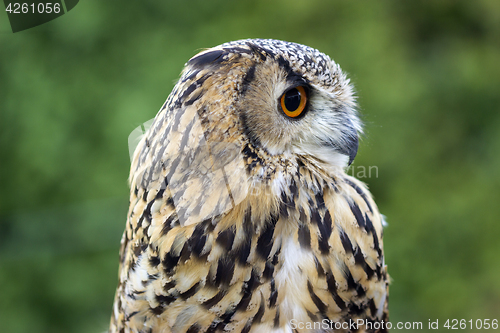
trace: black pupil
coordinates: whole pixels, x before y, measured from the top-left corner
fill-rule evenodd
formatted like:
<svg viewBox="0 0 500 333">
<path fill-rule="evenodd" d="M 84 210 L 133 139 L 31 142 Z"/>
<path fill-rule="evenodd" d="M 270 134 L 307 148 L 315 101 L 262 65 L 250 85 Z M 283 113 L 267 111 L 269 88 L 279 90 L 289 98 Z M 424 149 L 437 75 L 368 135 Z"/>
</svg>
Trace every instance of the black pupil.
<svg viewBox="0 0 500 333">
<path fill-rule="evenodd" d="M 284 102 L 286 108 L 289 112 L 293 112 L 298 109 L 299 105 L 300 105 L 301 97 L 299 90 L 295 88 L 294 88 L 285 93 Z"/>
</svg>

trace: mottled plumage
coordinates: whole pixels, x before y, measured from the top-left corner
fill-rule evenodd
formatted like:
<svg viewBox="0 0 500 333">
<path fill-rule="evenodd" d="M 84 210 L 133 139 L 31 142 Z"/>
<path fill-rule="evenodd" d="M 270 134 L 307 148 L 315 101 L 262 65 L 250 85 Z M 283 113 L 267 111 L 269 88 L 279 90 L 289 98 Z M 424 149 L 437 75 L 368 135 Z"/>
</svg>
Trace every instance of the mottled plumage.
<svg viewBox="0 0 500 333">
<path fill-rule="evenodd" d="M 314 49 L 294 43 L 259 39 L 231 42 L 199 53 L 188 62 L 179 81 L 135 150 L 130 174 L 131 196 L 126 228 L 122 241 L 119 280 L 109 332 L 331 332 L 325 324 L 360 319 L 376 322 L 387 321 L 388 277 L 384 262 L 382 242 L 382 217 L 364 184 L 346 174 L 344 170 L 356 155 L 361 127 L 351 86 L 340 68 L 327 56 Z M 284 93 L 300 85 L 307 93 L 307 104 L 304 113 L 295 119 L 284 114 L 280 99 Z M 376 331 L 368 327 L 357 327 L 361 331 Z"/>
</svg>

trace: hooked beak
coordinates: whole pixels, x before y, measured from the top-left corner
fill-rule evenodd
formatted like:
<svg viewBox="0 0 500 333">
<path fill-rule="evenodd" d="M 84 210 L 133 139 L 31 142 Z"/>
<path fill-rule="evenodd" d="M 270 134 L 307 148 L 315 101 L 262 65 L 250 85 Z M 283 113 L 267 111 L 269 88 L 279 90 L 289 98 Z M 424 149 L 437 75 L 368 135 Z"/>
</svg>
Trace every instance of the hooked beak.
<svg viewBox="0 0 500 333">
<path fill-rule="evenodd" d="M 337 152 L 341 154 L 349 157 L 348 166 L 350 166 L 354 160 L 357 154 L 359 141 L 358 139 L 358 135 L 356 131 L 352 131 L 347 135 L 343 137 L 337 141 L 329 140 L 323 144 L 332 148 Z"/>
<path fill-rule="evenodd" d="M 348 166 L 350 166 L 354 160 L 357 154 L 359 142 L 357 134 L 353 136 L 350 136 L 347 141 L 338 151 L 343 154 L 348 156 L 349 158 Z"/>
</svg>

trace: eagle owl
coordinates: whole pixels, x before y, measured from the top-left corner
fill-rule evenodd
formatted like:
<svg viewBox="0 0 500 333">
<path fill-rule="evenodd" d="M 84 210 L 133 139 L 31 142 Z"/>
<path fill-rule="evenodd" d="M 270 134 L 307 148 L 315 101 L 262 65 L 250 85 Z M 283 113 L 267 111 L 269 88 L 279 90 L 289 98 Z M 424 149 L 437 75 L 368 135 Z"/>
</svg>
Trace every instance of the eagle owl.
<svg viewBox="0 0 500 333">
<path fill-rule="evenodd" d="M 109 332 L 179 333 L 184 332 L 282 332 L 385 331 L 382 324 L 388 319 L 388 277 L 384 262 L 382 236 L 383 218 L 364 184 L 343 171 L 355 158 L 361 126 L 352 87 L 340 67 L 325 54 L 307 46 L 277 40 L 250 39 L 226 43 L 201 52 L 188 61 L 177 84 L 135 150 L 130 173 L 130 204 L 125 231 L 121 243 L 119 279 Z"/>
</svg>

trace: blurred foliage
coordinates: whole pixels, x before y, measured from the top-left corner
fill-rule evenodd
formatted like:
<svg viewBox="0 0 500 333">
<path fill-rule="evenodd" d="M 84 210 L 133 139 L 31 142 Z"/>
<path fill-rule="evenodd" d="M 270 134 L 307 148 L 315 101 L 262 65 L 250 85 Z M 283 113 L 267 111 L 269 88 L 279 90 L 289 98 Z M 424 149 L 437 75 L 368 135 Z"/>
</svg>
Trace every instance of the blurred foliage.
<svg viewBox="0 0 500 333">
<path fill-rule="evenodd" d="M 171 90 L 185 62 L 200 49 L 240 38 L 275 38 L 307 44 L 329 54 L 348 72 L 357 89 L 366 130 L 355 165 L 378 166 L 378 177 L 365 178 L 389 224 L 384 234 L 386 259 L 392 279 L 390 308 L 392 321 L 423 321 L 425 329 L 428 320 L 500 318 L 500 130 L 500 4 L 497 0 L 353 1 L 221 1 L 144 1 L 128 2 L 87 0 L 81 2 L 70 13 L 44 25 L 13 35 L 9 30 L 6 14 L 0 14 L 0 317 L 2 332 L 97 332 L 106 330 L 117 278 L 117 254 L 128 203 L 128 134 L 138 125 L 154 116 Z"/>
</svg>

